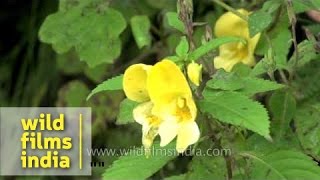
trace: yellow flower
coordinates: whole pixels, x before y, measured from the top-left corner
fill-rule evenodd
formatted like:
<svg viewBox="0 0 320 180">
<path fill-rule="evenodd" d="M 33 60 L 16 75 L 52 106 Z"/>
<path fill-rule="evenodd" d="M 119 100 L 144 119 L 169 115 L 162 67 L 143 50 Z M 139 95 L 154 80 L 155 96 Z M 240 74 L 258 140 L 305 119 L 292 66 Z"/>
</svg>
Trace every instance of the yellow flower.
<svg viewBox="0 0 320 180">
<path fill-rule="evenodd" d="M 171 61 L 167 60 L 163 60 L 152 66 L 141 64 L 136 64 L 131 66 L 125 71 L 123 83 L 124 91 L 128 98 L 134 101 L 141 102 L 133 111 L 133 114 L 135 121 L 142 125 L 142 143 L 146 149 L 150 148 L 155 137 L 159 134 L 161 139 L 160 146 L 165 146 L 173 140 L 177 135 L 177 141 L 176 148 L 178 152 L 182 152 L 190 145 L 195 143 L 199 138 L 200 134 L 199 129 L 195 121 L 197 110 L 196 106 L 192 97 L 192 93 L 185 77 L 177 65 Z"/>
<path fill-rule="evenodd" d="M 199 86 L 200 81 L 201 83 L 202 77 L 202 66 L 203 65 L 199 64 L 193 62 L 189 64 L 187 68 L 187 72 L 188 76 L 192 83 L 193 83 L 197 86 Z"/>
<path fill-rule="evenodd" d="M 252 38 L 250 38 L 249 33 L 248 23 L 247 22 L 231 12 L 227 12 L 220 17 L 217 21 L 214 29 L 216 37 L 233 36 L 244 38 L 248 42 L 244 45 L 242 42 L 234 43 L 230 43 L 220 46 L 219 51 L 219 55 L 214 60 L 214 64 L 215 68 L 222 68 L 229 72 L 231 71 L 234 65 L 240 62 L 247 65 L 252 66 L 255 64 L 254 51 L 258 42 L 260 37 L 260 33 L 256 35 Z M 250 13 L 243 9 L 239 9 L 238 12 L 246 16 L 248 16 Z"/>
</svg>

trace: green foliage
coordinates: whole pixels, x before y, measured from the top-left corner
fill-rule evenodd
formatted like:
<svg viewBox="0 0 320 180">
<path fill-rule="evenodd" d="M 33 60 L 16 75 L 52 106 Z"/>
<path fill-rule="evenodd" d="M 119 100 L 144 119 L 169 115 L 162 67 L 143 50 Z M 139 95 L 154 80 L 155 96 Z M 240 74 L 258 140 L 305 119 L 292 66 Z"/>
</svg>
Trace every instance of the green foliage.
<svg viewBox="0 0 320 180">
<path fill-rule="evenodd" d="M 73 4 L 68 1 L 60 1 L 59 11 L 48 16 L 40 28 L 39 35 L 41 41 L 52 44 L 53 48 L 59 53 L 64 53 L 68 51 L 74 46 L 81 60 L 85 61 L 91 67 L 104 63 L 112 63 L 112 61 L 120 55 L 121 49 L 121 43 L 119 36 L 126 26 L 126 22 L 121 13 L 114 9 L 105 6 L 104 2 L 100 0 L 91 1 L 87 0 Z"/>
<path fill-rule="evenodd" d="M 282 137 L 290 128 L 290 123 L 295 114 L 296 108 L 296 101 L 293 95 L 288 91 L 277 91 L 272 94 L 272 95 L 269 101 L 270 111 L 271 112 L 273 116 L 273 120 L 272 125 L 274 131 L 273 134 L 278 138 L 282 138 Z"/>
<path fill-rule="evenodd" d="M 292 2 L 293 4 L 294 9 L 296 13 L 299 13 L 304 12 L 308 10 L 318 9 L 320 8 L 320 4 L 319 1 L 315 0 L 297 0 Z"/>
<path fill-rule="evenodd" d="M 114 162 L 112 166 L 107 169 L 103 176 L 103 179 L 107 180 L 111 179 L 116 180 L 130 179 L 135 180 L 145 179 L 149 177 L 161 168 L 167 163 L 174 158 L 175 158 L 178 153 L 176 152 L 172 143 L 164 148 L 159 148 L 159 144 L 155 144 L 151 149 L 151 153 L 155 152 L 155 154 L 150 154 L 150 157 L 146 157 L 144 154 L 144 150 L 140 148 L 140 149 L 131 150 L 127 155 L 121 157 L 116 161 Z"/>
<path fill-rule="evenodd" d="M 185 33 L 185 28 L 183 22 L 181 21 L 180 20 L 177 13 L 175 12 L 169 12 L 167 13 L 166 14 L 166 19 L 167 21 L 169 26 L 176 29 L 177 30 L 183 33 Z"/>
<path fill-rule="evenodd" d="M 180 41 L 177 47 L 176 48 L 176 54 L 181 57 L 185 57 L 187 54 L 189 50 L 189 45 L 187 40 L 185 36 L 183 36 Z"/>
<path fill-rule="evenodd" d="M 191 168 L 190 172 L 186 175 L 187 179 L 193 180 L 194 179 L 202 180 L 211 179 L 225 179 L 226 173 L 226 169 L 224 168 L 225 164 L 224 158 L 222 157 L 213 157 L 199 156 L 192 159 Z"/>
<path fill-rule="evenodd" d="M 320 80 L 319 82 L 320 72 L 319 70 L 320 66 L 320 61 L 313 61 L 299 69 L 293 82 L 293 86 L 296 92 L 297 96 L 300 100 L 309 100 L 307 99 L 319 100 L 320 98 Z"/>
<path fill-rule="evenodd" d="M 316 43 L 315 41 L 305 40 L 298 44 L 298 53 L 297 64 L 295 64 L 296 57 L 293 54 L 289 61 L 290 65 L 293 66 L 301 67 L 305 65 L 311 61 L 314 60 L 316 60 L 316 58 L 320 58 L 319 57 L 316 52 L 315 47 Z"/>
<path fill-rule="evenodd" d="M 122 90 L 122 83 L 123 75 L 119 75 L 119 76 L 114 77 L 105 81 L 97 86 L 96 88 L 92 90 L 90 94 L 87 96 L 87 100 L 91 98 L 94 94 L 104 91 L 118 90 Z"/>
<path fill-rule="evenodd" d="M 229 123 L 234 125 L 243 127 L 253 131 L 263 136 L 268 139 L 271 139 L 269 132 L 270 123 L 269 122 L 269 118 L 266 109 L 259 103 L 254 101 L 243 95 L 239 93 L 233 92 L 220 92 L 216 93 L 209 90 L 204 92 L 204 99 L 200 103 L 200 109 L 204 112 L 211 114 L 215 118 L 223 122 Z"/>
<path fill-rule="evenodd" d="M 240 41 L 240 42 L 245 43 L 245 42 L 242 38 L 236 37 L 223 37 L 219 38 L 213 39 L 208 42 L 205 44 L 204 44 L 189 54 L 189 59 L 193 60 L 197 60 L 198 59 L 222 45 L 228 43 Z"/>
<path fill-rule="evenodd" d="M 311 155 L 318 160 L 320 160 L 320 124 L 319 120 L 320 114 L 320 106 L 319 102 L 314 103 L 310 102 L 306 103 L 298 108 L 296 115 L 294 119 L 297 134 L 301 145 L 306 152 Z"/>
<path fill-rule="evenodd" d="M 300 179 L 320 179 L 320 169 L 315 162 L 313 162 L 311 158 L 304 154 L 299 152 L 287 150 L 279 150 L 266 155 L 259 156 L 253 153 L 242 153 L 243 156 L 251 158 L 254 160 L 251 177 L 253 179 L 279 180 L 279 179 L 283 180 Z"/>
<path fill-rule="evenodd" d="M 185 180 L 186 178 L 186 174 L 182 174 L 182 175 L 171 176 L 164 179 L 165 180 Z"/>
<path fill-rule="evenodd" d="M 229 73 L 226 72 L 222 70 L 219 70 L 213 77 L 212 79 L 207 82 L 207 87 L 218 90 L 235 91 L 248 95 L 253 95 L 257 93 L 275 90 L 278 89 L 283 88 L 284 86 L 280 84 L 278 84 L 274 82 L 262 79 L 248 76 L 249 77 L 242 77 L 233 72 Z"/>
<path fill-rule="evenodd" d="M 150 30 L 151 24 L 149 19 L 148 16 L 142 15 L 144 16 L 135 16 L 131 18 L 130 23 L 132 29 L 133 35 L 137 44 L 139 48 L 141 48 L 145 46 L 150 46 L 151 44 L 151 37 Z"/>
<path fill-rule="evenodd" d="M 54 12 L 55 4 L 49 4 L 51 8 L 46 19 L 38 22 L 38 14 L 43 13 L 36 3 L 32 3 L 32 11 L 22 16 L 29 21 L 13 25 L 20 31 L 25 31 L 20 44 L 16 44 L 0 63 L 0 104 L 4 106 L 52 106 L 54 102 L 58 106 L 92 107 L 92 136 L 94 147 L 105 147 L 117 149 L 127 148 L 127 152 L 121 156 L 105 156 L 93 157 L 93 161 L 104 161 L 107 167 L 93 168 L 93 178 L 102 177 L 106 179 L 166 179 L 170 180 L 195 179 L 318 179 L 320 171 L 313 159 L 320 163 L 320 83 L 319 38 L 316 36 L 320 29 L 316 23 L 317 19 L 310 17 L 310 10 L 320 8 L 320 0 L 278 0 L 204 1 L 181 0 L 177 1 L 165 0 L 60 0 L 58 12 Z M 197 108 L 196 122 L 201 135 L 198 141 L 191 146 L 193 153 L 200 149 L 203 153 L 212 148 L 217 150 L 230 149 L 232 156 L 211 156 L 207 154 L 178 155 L 175 151 L 175 142 L 160 149 L 157 136 L 150 157 L 146 157 L 141 147 L 142 125 L 134 123 L 133 110 L 139 104 L 124 97 L 123 86 L 123 75 L 113 76 L 123 73 L 128 66 L 139 63 L 152 65 L 164 58 L 174 61 L 188 80 L 186 69 L 188 63 L 194 61 L 202 65 L 202 81 L 199 86 L 189 86 Z M 214 26 L 220 16 L 226 11 L 234 11 L 243 7 L 250 12 L 248 19 L 250 38 L 260 33 L 260 39 L 254 53 L 256 63 L 253 67 L 240 63 L 236 64 L 230 72 L 214 68 L 213 59 L 221 54 L 221 46 L 225 44 L 236 45 L 230 55 L 253 50 L 245 49 L 247 41 L 239 37 L 215 37 Z M 37 35 L 42 42 L 50 44 L 52 48 L 45 44 L 38 44 Z M 42 23 L 40 30 L 30 28 Z M 298 46 L 297 50 L 293 45 L 296 39 Z M 295 32 L 290 28 L 295 24 Z M 52 47 L 59 55 L 55 56 Z M 1 43 L 2 50 L 7 48 Z M 14 34 L 12 41 L 17 41 Z M 26 57 L 15 61 L 11 57 L 18 59 Z M 168 120 L 161 116 L 161 120 Z M 131 26 L 126 29 L 127 23 Z M 151 113 L 155 113 L 156 107 Z"/>
<path fill-rule="evenodd" d="M 281 4 L 281 2 L 277 0 L 272 0 L 270 1 L 266 1 L 263 6 L 260 10 L 256 11 L 249 15 L 249 21 L 248 19 L 249 27 L 249 31 L 250 37 L 254 37 L 257 34 L 264 31 L 272 22 L 273 18 L 272 14 L 278 9 Z"/>
<path fill-rule="evenodd" d="M 289 20 L 285 10 L 286 9 L 282 9 L 281 13 L 278 16 L 278 21 L 276 25 L 270 31 L 266 33 L 266 36 L 262 36 L 263 39 L 261 40 L 260 41 L 256 51 L 257 54 L 264 55 L 268 53 L 268 49 L 271 48 L 271 54 L 269 58 L 272 62 L 273 63 L 275 63 L 276 67 L 282 69 L 286 69 L 287 67 L 287 57 L 289 50 L 290 47 L 292 43 L 291 38 L 291 33 L 289 30 Z"/>
<path fill-rule="evenodd" d="M 125 99 L 121 102 L 119 112 L 117 119 L 117 121 L 116 123 L 120 125 L 122 124 L 126 124 L 134 122 L 133 113 L 132 115 L 133 110 L 137 105 L 137 103 L 128 99 Z"/>
</svg>

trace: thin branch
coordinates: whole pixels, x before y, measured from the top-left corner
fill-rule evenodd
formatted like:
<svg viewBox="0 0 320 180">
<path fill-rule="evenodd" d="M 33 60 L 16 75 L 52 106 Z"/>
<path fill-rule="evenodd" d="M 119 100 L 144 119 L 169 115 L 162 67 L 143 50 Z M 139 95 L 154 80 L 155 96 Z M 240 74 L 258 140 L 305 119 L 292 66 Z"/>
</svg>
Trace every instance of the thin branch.
<svg viewBox="0 0 320 180">
<path fill-rule="evenodd" d="M 205 117 L 207 118 L 205 119 L 208 125 L 208 126 L 210 133 L 210 137 L 218 149 L 223 149 L 222 145 L 221 144 L 221 139 L 218 139 L 215 135 L 214 131 L 211 125 L 209 118 Z M 227 174 L 227 180 L 231 180 L 233 175 L 232 168 L 232 157 L 228 154 L 223 154 L 224 159 L 226 164 Z"/>
<path fill-rule="evenodd" d="M 219 5 L 229 11 L 233 13 L 239 17 L 246 21 L 248 21 L 248 17 L 240 13 L 232 7 L 220 0 L 212 0 L 213 2 Z"/>
<path fill-rule="evenodd" d="M 298 42 L 297 44 L 296 33 L 296 29 L 295 31 L 296 23 L 296 17 L 293 8 L 292 0 L 288 0 L 286 1 L 287 5 L 287 11 L 291 26 L 292 36 L 292 38 L 294 46 L 294 61 L 293 70 L 294 72 L 297 65 L 299 57 Z M 290 73 L 289 79 L 292 80 L 293 76 L 293 73 Z"/>
</svg>

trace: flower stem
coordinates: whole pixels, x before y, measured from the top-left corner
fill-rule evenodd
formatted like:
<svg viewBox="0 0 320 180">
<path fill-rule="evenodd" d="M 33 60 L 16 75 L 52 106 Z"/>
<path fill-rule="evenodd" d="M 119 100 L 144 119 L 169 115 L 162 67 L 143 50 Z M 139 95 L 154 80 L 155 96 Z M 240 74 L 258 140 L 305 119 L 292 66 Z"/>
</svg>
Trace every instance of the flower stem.
<svg viewBox="0 0 320 180">
<path fill-rule="evenodd" d="M 227 4 L 220 0 L 212 0 L 213 2 L 219 5 L 229 11 L 233 13 L 239 17 L 246 21 L 248 21 L 248 17 L 247 17 L 244 15 L 240 13 L 235 9 Z"/>
</svg>

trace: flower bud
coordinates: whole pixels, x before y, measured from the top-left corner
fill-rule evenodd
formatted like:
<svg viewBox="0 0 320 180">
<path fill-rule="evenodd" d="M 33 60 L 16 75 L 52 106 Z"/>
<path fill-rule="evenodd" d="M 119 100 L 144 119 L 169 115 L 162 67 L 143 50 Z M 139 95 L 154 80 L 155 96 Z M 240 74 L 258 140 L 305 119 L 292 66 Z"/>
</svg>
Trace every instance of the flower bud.
<svg viewBox="0 0 320 180">
<path fill-rule="evenodd" d="M 193 83 L 197 86 L 199 86 L 200 83 L 202 79 L 202 65 L 200 64 L 198 64 L 194 62 L 193 62 L 189 64 L 187 68 L 187 72 L 188 76 L 192 83 Z"/>
</svg>

